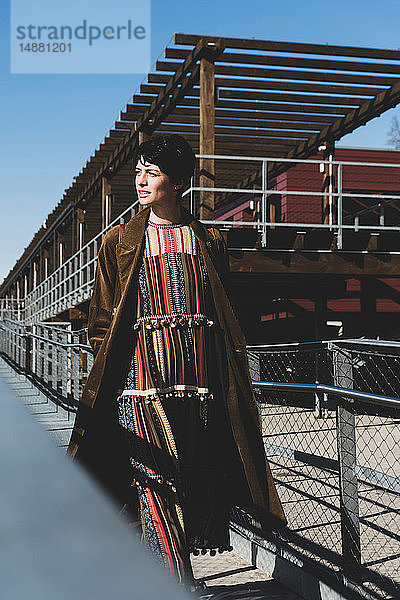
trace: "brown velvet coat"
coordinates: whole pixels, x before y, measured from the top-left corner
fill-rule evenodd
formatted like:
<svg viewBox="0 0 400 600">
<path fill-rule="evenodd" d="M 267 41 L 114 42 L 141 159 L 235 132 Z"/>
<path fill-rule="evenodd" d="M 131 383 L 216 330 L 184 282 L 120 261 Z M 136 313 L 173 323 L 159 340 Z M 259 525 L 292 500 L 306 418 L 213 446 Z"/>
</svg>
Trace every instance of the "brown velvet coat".
<svg viewBox="0 0 400 600">
<path fill-rule="evenodd" d="M 136 334 L 131 326 L 136 314 L 137 284 L 143 251 L 143 241 L 150 210 L 146 208 L 133 217 L 126 226 L 122 239 L 119 243 L 119 226 L 114 227 L 106 234 L 99 252 L 93 295 L 89 306 L 88 337 L 95 354 L 95 359 L 83 392 L 67 453 L 84 464 L 112 495 L 124 503 L 129 483 L 129 464 L 117 418 L 116 399 L 124 383 Z M 243 474 L 233 504 L 252 504 L 264 528 L 274 528 L 286 522 L 264 451 L 257 409 L 249 373 L 245 337 L 240 327 L 227 294 L 228 255 L 223 237 L 215 228 L 214 235 L 187 211 L 182 208 L 183 221 L 192 227 L 204 259 L 210 282 L 219 323 L 224 333 L 227 354 L 228 376 L 227 411 Z"/>
</svg>

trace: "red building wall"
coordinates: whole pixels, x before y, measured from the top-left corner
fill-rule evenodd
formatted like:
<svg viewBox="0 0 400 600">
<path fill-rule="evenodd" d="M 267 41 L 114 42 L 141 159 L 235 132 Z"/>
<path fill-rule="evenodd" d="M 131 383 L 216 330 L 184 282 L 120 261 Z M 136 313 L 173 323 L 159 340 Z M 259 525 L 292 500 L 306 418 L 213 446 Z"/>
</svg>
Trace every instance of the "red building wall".
<svg viewBox="0 0 400 600">
<path fill-rule="evenodd" d="M 400 151 L 384 150 L 337 148 L 335 154 L 335 160 L 352 162 L 397 164 L 399 167 L 342 165 L 342 188 L 344 192 L 364 193 L 383 193 L 400 192 Z M 299 163 L 277 178 L 276 188 L 291 191 L 310 191 L 321 192 L 323 185 L 323 175 L 320 170 L 319 164 L 313 163 L 308 164 Z M 321 223 L 321 196 L 303 196 L 288 194 L 282 197 L 281 217 L 284 222 L 315 223 Z M 374 204 L 379 201 L 356 199 L 351 204 L 351 211 L 361 210 L 367 206 L 369 202 Z M 337 165 L 334 165 L 334 187 L 337 187 Z M 323 159 L 321 153 L 310 158 L 314 160 Z"/>
</svg>

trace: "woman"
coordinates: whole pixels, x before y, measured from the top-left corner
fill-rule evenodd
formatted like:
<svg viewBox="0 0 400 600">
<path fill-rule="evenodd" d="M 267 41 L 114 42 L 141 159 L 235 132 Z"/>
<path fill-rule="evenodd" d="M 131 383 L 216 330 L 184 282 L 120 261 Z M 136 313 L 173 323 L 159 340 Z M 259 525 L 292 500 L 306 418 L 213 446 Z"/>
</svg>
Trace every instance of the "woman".
<svg viewBox="0 0 400 600">
<path fill-rule="evenodd" d="M 143 208 L 126 226 L 124 232 L 117 226 L 107 233 L 99 253 L 94 289 L 89 311 L 88 334 L 95 353 L 95 360 L 82 397 L 68 453 L 77 457 L 121 503 L 126 502 L 128 489 L 137 491 L 144 539 L 152 550 L 179 580 L 190 582 L 193 578 L 188 554 L 229 549 L 229 511 L 232 504 L 250 508 L 264 527 L 270 528 L 285 524 L 285 519 L 264 453 L 257 412 L 248 370 L 245 340 L 226 293 L 228 265 L 225 242 L 217 229 L 207 229 L 180 205 L 181 196 L 193 173 L 195 159 L 191 148 L 180 135 L 154 138 L 140 145 L 135 162 L 135 181 L 139 201 Z"/>
</svg>

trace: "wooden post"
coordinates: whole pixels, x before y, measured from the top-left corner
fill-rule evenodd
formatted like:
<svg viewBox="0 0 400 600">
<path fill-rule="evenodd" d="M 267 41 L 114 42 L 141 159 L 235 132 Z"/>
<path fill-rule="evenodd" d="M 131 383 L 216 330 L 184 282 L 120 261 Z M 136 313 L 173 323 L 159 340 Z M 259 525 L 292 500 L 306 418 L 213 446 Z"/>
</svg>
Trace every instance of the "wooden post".
<svg viewBox="0 0 400 600">
<path fill-rule="evenodd" d="M 200 61 L 200 145 L 199 143 L 200 154 L 215 154 L 215 111 L 214 100 L 215 94 L 214 63 L 212 57 L 203 57 Z M 214 159 L 200 159 L 200 177 L 199 179 L 200 187 L 214 187 L 215 183 L 215 168 Z M 200 219 L 211 220 L 214 218 L 215 198 L 214 192 L 200 191 L 200 208 L 199 215 Z"/>
<path fill-rule="evenodd" d="M 45 280 L 50 275 L 50 271 L 49 267 L 50 259 L 49 251 L 46 247 L 45 249 L 44 247 L 42 257 L 43 262 L 42 267 L 42 274 L 43 272 L 42 279 Z"/>
<path fill-rule="evenodd" d="M 331 164 L 324 164 L 322 190 L 323 194 L 322 199 L 322 224 L 327 224 L 332 225 L 334 221 L 334 198 L 332 194 L 334 191 L 334 166 Z M 325 142 L 323 153 L 323 161 L 333 161 L 335 154 L 335 142 L 330 140 Z"/>
<path fill-rule="evenodd" d="M 150 134 L 145 131 L 140 130 L 139 133 L 139 144 L 140 144 L 150 139 L 151 139 L 151 134 Z"/>
<path fill-rule="evenodd" d="M 379 332 L 379 327 L 377 323 L 377 309 L 376 305 L 377 291 L 374 278 L 363 277 L 361 280 L 361 291 L 360 295 L 361 313 L 363 316 L 363 321 L 368 324 L 369 330 L 372 330 L 374 335 Z M 376 328 L 374 332 L 374 327 Z"/>
<path fill-rule="evenodd" d="M 255 228 L 258 228 L 257 221 L 261 221 L 261 206 L 262 196 L 260 195 L 252 195 L 253 208 L 252 213 L 252 218 L 255 223 Z M 256 183 L 252 186 L 254 190 L 258 190 L 261 189 L 261 185 Z"/>
<path fill-rule="evenodd" d="M 56 251 L 57 261 L 56 263 L 58 267 L 61 267 L 64 262 L 64 236 L 61 232 L 57 232 L 57 249 Z"/>
<path fill-rule="evenodd" d="M 85 242 L 84 239 L 85 214 L 85 210 L 77 208 L 76 219 L 76 235 L 75 237 L 76 241 L 75 252 L 81 249 Z"/>
<path fill-rule="evenodd" d="M 325 338 L 324 337 L 326 329 L 327 307 L 327 297 L 322 288 L 320 292 L 315 299 L 315 321 L 314 325 L 315 329 L 315 340 L 318 341 Z"/>
<path fill-rule="evenodd" d="M 32 289 L 34 289 L 37 287 L 38 283 L 38 264 L 36 260 L 33 263 L 33 276 Z"/>
<path fill-rule="evenodd" d="M 106 177 L 102 177 L 102 188 L 101 205 L 102 225 L 101 229 L 104 230 L 108 225 L 111 221 L 111 183 Z"/>
</svg>

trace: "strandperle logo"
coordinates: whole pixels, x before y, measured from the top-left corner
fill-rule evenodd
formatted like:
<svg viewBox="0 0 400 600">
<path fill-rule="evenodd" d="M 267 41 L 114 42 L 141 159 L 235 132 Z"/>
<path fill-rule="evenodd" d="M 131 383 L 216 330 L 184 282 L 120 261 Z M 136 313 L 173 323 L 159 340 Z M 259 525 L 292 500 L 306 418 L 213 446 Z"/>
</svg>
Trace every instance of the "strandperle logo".
<svg viewBox="0 0 400 600">
<path fill-rule="evenodd" d="M 103 27 L 88 24 L 85 18 L 80 26 L 73 27 L 66 25 L 37 25 L 33 24 L 25 25 L 20 25 L 16 27 L 16 39 L 21 40 L 38 41 L 61 41 L 77 39 L 78 40 L 87 40 L 90 46 L 97 40 L 101 39 L 112 40 L 129 39 L 144 40 L 146 36 L 146 28 L 142 25 L 134 25 L 129 18 L 125 25 L 118 25 L 114 26 L 106 25 Z"/>
<path fill-rule="evenodd" d="M 151 9 L 150 0 L 70 0 L 63 2 L 52 0 L 10 0 L 10 72 L 17 74 L 124 74 L 147 73 L 151 68 Z"/>
</svg>

